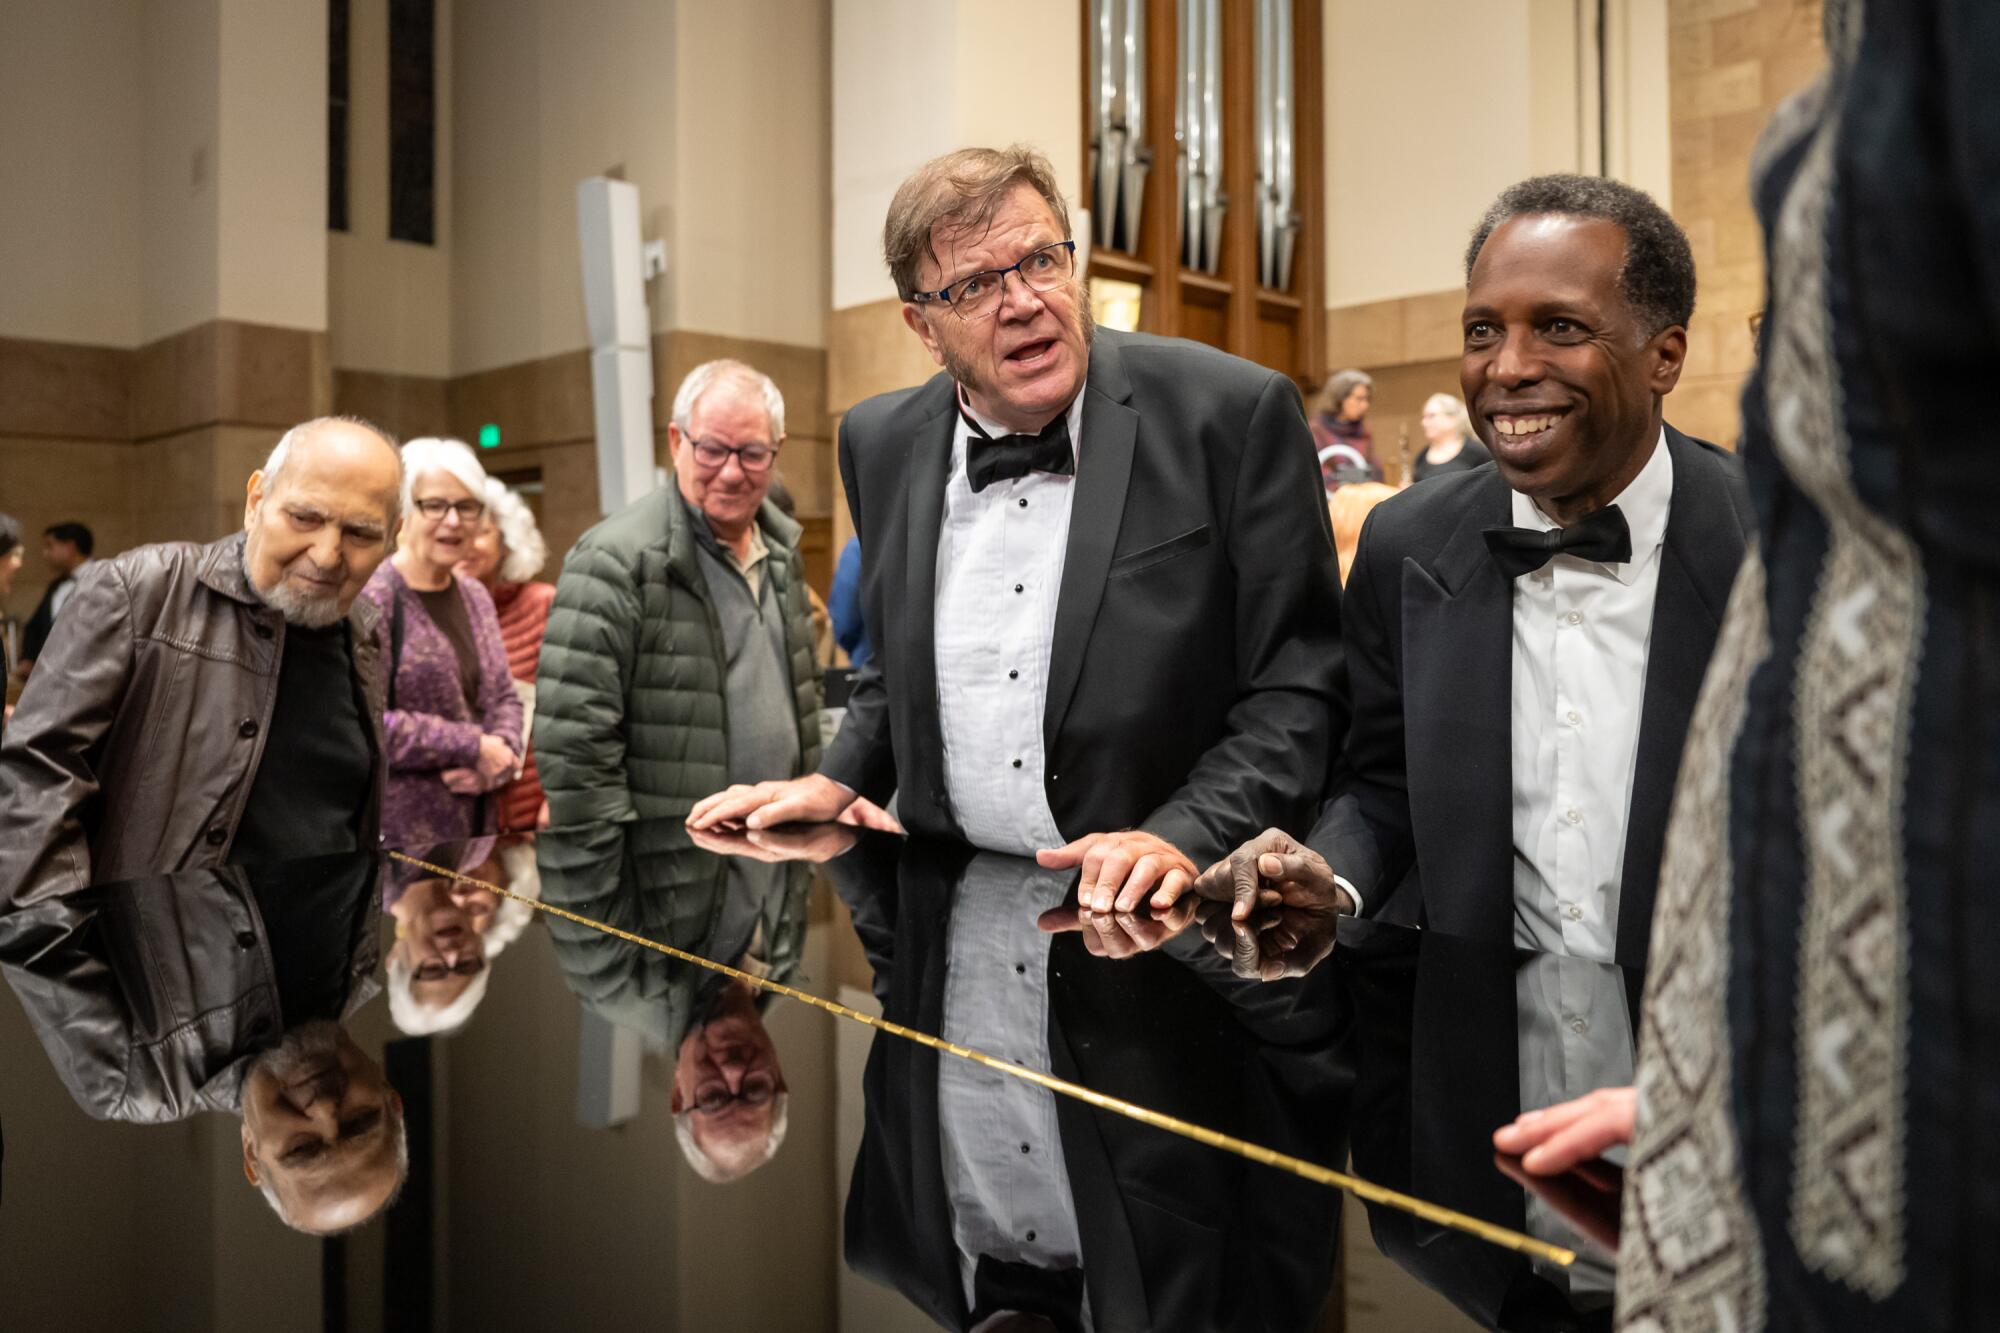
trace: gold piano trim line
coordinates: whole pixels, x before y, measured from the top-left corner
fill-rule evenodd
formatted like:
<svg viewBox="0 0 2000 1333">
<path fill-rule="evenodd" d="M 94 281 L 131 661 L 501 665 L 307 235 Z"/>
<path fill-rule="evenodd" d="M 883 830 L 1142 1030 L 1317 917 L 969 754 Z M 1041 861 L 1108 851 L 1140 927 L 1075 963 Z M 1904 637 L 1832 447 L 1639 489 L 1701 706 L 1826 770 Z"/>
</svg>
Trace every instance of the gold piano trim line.
<svg viewBox="0 0 2000 1333">
<path fill-rule="evenodd" d="M 1048 1090 L 1260 1164 L 1351 1193 L 1360 1199 L 1409 1213 L 1429 1222 L 1469 1234 L 1509 1250 L 1566 1267 L 1576 1263 L 1575 1252 L 1430 1202 L 1125 1101 L 1101 1094 L 1088 1088 L 862 1012 L 829 1000 L 512 892 L 499 885 L 390 850 L 389 857 L 447 879 L 470 883 L 547 913 L 875 1029 L 938 1050 L 1040 1086 Z"/>
</svg>

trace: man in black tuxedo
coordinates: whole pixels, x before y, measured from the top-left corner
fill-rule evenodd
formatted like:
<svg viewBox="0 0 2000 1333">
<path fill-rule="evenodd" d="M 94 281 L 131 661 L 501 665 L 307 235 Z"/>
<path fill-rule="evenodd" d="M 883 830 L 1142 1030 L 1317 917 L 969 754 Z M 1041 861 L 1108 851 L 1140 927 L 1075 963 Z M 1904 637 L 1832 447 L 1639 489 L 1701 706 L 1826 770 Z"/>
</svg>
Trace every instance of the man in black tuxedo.
<svg viewBox="0 0 2000 1333">
<path fill-rule="evenodd" d="M 1272 829 L 1210 869 L 1196 890 L 1230 901 L 1244 942 L 1260 938 L 1250 919 L 1262 900 L 1294 918 L 1284 932 L 1262 932 L 1263 970 L 1274 975 L 1312 965 L 1330 949 L 1334 913 L 1393 911 L 1440 931 L 1625 966 L 1633 1005 L 1646 954 L 1666 817 L 1690 715 L 1752 522 L 1740 468 L 1733 456 L 1663 424 L 1663 402 L 1681 375 L 1696 281 L 1687 240 L 1663 209 L 1640 191 L 1605 179 L 1554 175 L 1506 190 L 1480 224 L 1468 253 L 1461 387 L 1494 464 L 1413 489 L 1379 506 L 1364 529 L 1343 606 L 1353 721 L 1335 788 L 1303 846 Z"/>
<path fill-rule="evenodd" d="M 962 150 L 929 163 L 903 184 L 890 208 L 884 243 L 907 323 L 945 372 L 923 386 L 863 401 L 842 422 L 839 463 L 864 558 L 862 601 L 877 655 L 859 674 L 843 726 L 815 776 L 728 790 L 695 806 L 693 827 L 833 819 L 859 795 L 880 802 L 895 791 L 908 828 L 1083 870 L 1079 898 L 1088 909 L 1129 912 L 1152 890 L 1180 891 L 1203 865 L 1267 824 L 1308 817 L 1345 715 L 1339 692 L 1338 583 L 1310 437 L 1294 386 L 1284 377 L 1195 343 L 1093 330 L 1078 277 L 1067 211 L 1044 158 L 1022 148 Z"/>
</svg>

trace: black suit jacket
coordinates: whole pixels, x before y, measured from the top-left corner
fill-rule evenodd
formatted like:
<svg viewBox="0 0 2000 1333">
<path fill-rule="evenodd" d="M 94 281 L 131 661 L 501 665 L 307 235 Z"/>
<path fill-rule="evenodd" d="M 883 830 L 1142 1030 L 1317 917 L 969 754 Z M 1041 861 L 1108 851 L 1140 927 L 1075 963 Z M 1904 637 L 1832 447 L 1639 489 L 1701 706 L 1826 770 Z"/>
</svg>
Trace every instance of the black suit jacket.
<svg viewBox="0 0 2000 1333">
<path fill-rule="evenodd" d="M 1484 545 L 1482 529 L 1512 523 L 1510 489 L 1493 466 L 1425 482 L 1376 508 L 1365 525 L 1348 584 L 1344 627 L 1353 719 L 1339 781 L 1308 841 L 1360 892 L 1371 915 L 1413 877 L 1422 921 L 1433 929 L 1504 944 L 1512 940 L 1513 872 L 1511 741 L 1512 586 Z M 1661 560 L 1625 846 L 1617 931 L 1617 958 L 1637 987 L 1644 965 L 1665 828 L 1686 730 L 1753 521 L 1740 465 L 1732 455 L 1666 427 L 1674 485 Z"/>
<path fill-rule="evenodd" d="M 1303 825 L 1318 799 L 1329 750 L 1345 728 L 1339 684 L 1339 586 L 1312 443 L 1295 389 L 1285 377 L 1195 343 L 1099 330 L 1091 352 L 1079 438 L 1078 471 L 1053 639 L 1043 728 L 1049 805 L 1064 836 L 1142 825 L 1204 864 L 1269 824 Z M 879 802 L 897 790 L 902 821 L 914 832 L 950 835 L 934 648 L 936 555 L 956 413 L 955 384 L 943 374 L 922 386 L 862 402 L 841 423 L 839 462 L 863 556 L 862 599 L 877 656 L 858 674 L 844 724 L 820 771 Z"/>
</svg>

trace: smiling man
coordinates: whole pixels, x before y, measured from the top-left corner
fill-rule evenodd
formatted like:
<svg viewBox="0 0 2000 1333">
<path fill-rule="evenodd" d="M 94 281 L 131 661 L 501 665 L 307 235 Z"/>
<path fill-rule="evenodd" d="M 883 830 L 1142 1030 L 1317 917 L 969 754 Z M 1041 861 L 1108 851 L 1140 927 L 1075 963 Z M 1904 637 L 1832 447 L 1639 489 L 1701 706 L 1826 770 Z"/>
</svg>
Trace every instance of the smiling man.
<svg viewBox="0 0 2000 1333">
<path fill-rule="evenodd" d="M 1479 222 L 1466 256 L 1462 393 L 1494 465 L 1425 483 L 1377 507 L 1363 532 L 1347 588 L 1346 633 L 1354 718 L 1342 780 L 1303 846 L 1271 831 L 1203 875 L 1203 896 L 1236 898 L 1239 922 L 1257 898 L 1376 913 L 1398 896 L 1397 914 L 1445 931 L 1628 967 L 1635 999 L 1646 952 L 1666 817 L 1690 714 L 1752 525 L 1747 492 L 1734 456 L 1666 426 L 1663 405 L 1682 373 L 1696 287 L 1686 236 L 1644 192 L 1601 178 L 1548 175 L 1510 187 Z M 1295 946 L 1323 953 L 1332 940 L 1329 912 Z M 1273 976 L 1315 959 L 1262 960 Z"/>
<path fill-rule="evenodd" d="M 1081 866 L 1084 907 L 1129 912 L 1153 889 L 1189 883 L 1197 868 L 1261 827 L 1309 814 L 1344 716 L 1339 694 L 1339 589 L 1313 448 L 1296 389 L 1286 377 L 1193 342 L 1093 330 L 1065 204 L 1046 159 L 1021 148 L 959 150 L 924 165 L 900 187 L 890 206 L 883 243 L 905 322 L 943 372 L 922 386 L 858 403 L 841 423 L 840 468 L 864 559 L 861 600 L 876 655 L 859 674 L 842 728 L 816 774 L 793 782 L 736 787 L 700 804 L 689 821 L 699 827 L 833 818 L 859 797 L 879 801 L 896 791 L 904 824 L 1063 868 Z"/>
<path fill-rule="evenodd" d="M 356 598 L 388 551 L 399 505 L 400 464 L 393 444 L 382 431 L 356 418 L 322 418 L 292 428 L 248 481 L 242 531 L 205 545 L 183 542 L 140 547 L 90 565 L 50 636 L 43 665 L 24 691 L 0 752 L 0 895 L 22 902 L 98 882 L 229 863 L 241 865 L 376 847 L 383 779 L 380 686 L 372 635 L 374 611 Z"/>
</svg>

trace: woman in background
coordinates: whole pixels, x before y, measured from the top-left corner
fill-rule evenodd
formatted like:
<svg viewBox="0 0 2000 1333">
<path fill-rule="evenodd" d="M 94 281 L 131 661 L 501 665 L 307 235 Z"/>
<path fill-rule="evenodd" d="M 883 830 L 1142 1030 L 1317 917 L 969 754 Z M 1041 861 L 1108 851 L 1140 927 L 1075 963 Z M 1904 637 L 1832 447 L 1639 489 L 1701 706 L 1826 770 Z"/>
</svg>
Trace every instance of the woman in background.
<svg viewBox="0 0 2000 1333">
<path fill-rule="evenodd" d="M 1429 447 L 1414 460 L 1411 480 L 1418 481 L 1449 473 L 1471 470 L 1492 459 L 1489 451 L 1475 439 L 1471 421 L 1463 401 L 1451 395 L 1437 392 L 1426 401 L 1420 422 Z"/>
<path fill-rule="evenodd" d="M 390 767 L 383 811 L 383 837 L 391 848 L 462 840 L 494 826 L 492 793 L 517 777 L 523 741 L 523 707 L 513 687 L 492 598 L 478 581 L 457 570 L 486 512 L 485 475 L 472 451 L 460 441 L 424 438 L 402 446 L 404 515 L 397 553 L 379 567 L 362 593 L 380 612 L 376 633 L 388 678 L 388 702 L 383 721 Z"/>
<path fill-rule="evenodd" d="M 1320 460 L 1323 483 L 1329 494 L 1345 481 L 1379 480 L 1380 474 L 1373 451 L 1372 436 L 1364 420 L 1372 399 L 1372 378 L 1360 369 L 1345 369 L 1332 374 L 1315 400 L 1309 423 Z"/>
<path fill-rule="evenodd" d="M 485 484 L 486 512 L 460 571 L 481 582 L 493 600 L 512 682 L 523 707 L 525 749 L 520 777 L 496 794 L 499 833 L 526 831 L 547 825 L 546 805 L 536 770 L 531 740 L 535 680 L 541 646 L 555 589 L 551 583 L 532 581 L 546 562 L 547 546 L 526 503 L 503 483 L 489 476 Z"/>
</svg>

